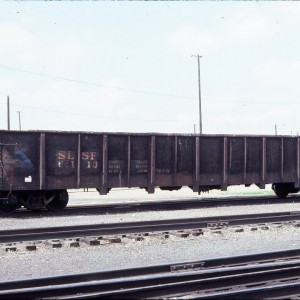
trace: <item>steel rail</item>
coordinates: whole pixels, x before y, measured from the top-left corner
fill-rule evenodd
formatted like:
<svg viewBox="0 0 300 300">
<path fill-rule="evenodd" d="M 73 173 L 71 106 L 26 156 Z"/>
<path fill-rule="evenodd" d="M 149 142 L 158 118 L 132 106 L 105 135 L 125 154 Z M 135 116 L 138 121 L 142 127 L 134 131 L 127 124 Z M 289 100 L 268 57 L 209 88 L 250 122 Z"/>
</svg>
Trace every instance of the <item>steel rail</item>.
<svg viewBox="0 0 300 300">
<path fill-rule="evenodd" d="M 236 290 L 228 292 L 219 292 L 213 293 L 209 295 L 201 295 L 197 294 L 192 298 L 203 299 L 277 299 L 299 299 L 300 293 L 300 276 L 290 280 L 294 282 L 280 282 L 275 283 L 269 282 L 265 282 L 264 287 L 247 288 L 239 290 Z"/>
<path fill-rule="evenodd" d="M 287 222 L 294 222 L 300 220 L 300 212 L 282 212 L 280 213 L 250 214 L 246 215 L 240 215 L 220 216 L 200 218 L 190 218 L 163 220 L 148 221 L 104 224 L 82 225 L 56 227 L 34 228 L 7 230 L 0 230 L 0 243 L 4 243 L 58 239 L 71 238 L 112 235 L 138 234 L 154 232 L 162 232 L 189 230 L 201 230 L 205 228 L 218 229 L 230 226 L 235 226 Z"/>
<path fill-rule="evenodd" d="M 171 296 L 175 296 L 197 294 L 197 298 L 204 297 L 225 296 L 232 297 L 239 292 L 243 294 L 254 290 L 253 285 L 260 286 L 255 290 L 259 290 L 261 286 L 275 280 L 279 281 L 276 286 L 284 284 L 279 280 L 293 280 L 300 277 L 300 249 L 282 251 L 224 258 L 220 258 L 203 261 L 190 262 L 183 264 L 154 266 L 150 267 L 118 270 L 43 278 L 4 282 L 0 282 L 0 299 L 12 299 L 16 298 L 23 299 L 59 297 L 60 298 L 131 298 Z M 184 271 L 183 265 L 188 266 L 194 265 L 199 267 L 189 268 Z M 224 288 L 226 292 L 213 292 Z M 227 291 L 239 287 L 239 291 Z"/>
<path fill-rule="evenodd" d="M 245 295 L 247 299 L 254 299 L 259 293 L 259 298 L 268 296 L 271 287 L 276 290 L 280 286 L 284 291 L 284 296 L 288 296 L 295 295 L 295 291 L 286 290 L 286 285 L 290 286 L 291 282 L 298 282 L 300 278 L 300 267 L 298 265 L 294 267 L 290 266 L 286 268 L 270 269 L 266 266 L 261 266 L 261 270 L 250 272 L 246 269 L 241 270 L 233 275 L 229 275 L 224 272 L 220 274 L 217 269 L 209 275 L 211 276 L 216 275 L 212 278 L 206 278 L 205 274 L 201 273 L 196 278 L 196 274 L 186 275 L 185 277 L 181 276 L 169 276 L 168 281 L 158 278 L 152 278 L 139 280 L 133 278 L 131 282 L 122 282 L 121 286 L 116 285 L 109 290 L 94 292 L 98 288 L 97 283 L 89 287 L 91 292 L 83 295 L 79 295 L 80 291 L 77 295 L 66 295 L 61 299 L 79 299 L 83 298 L 112 299 L 135 299 L 146 298 L 148 299 L 161 297 L 178 298 L 196 294 L 196 299 L 214 299 L 219 297 L 221 299 L 244 299 L 240 295 Z M 273 296 L 278 296 L 278 294 L 273 294 Z M 251 286 L 259 286 L 254 288 Z M 266 286 L 268 292 L 266 293 Z"/>
</svg>

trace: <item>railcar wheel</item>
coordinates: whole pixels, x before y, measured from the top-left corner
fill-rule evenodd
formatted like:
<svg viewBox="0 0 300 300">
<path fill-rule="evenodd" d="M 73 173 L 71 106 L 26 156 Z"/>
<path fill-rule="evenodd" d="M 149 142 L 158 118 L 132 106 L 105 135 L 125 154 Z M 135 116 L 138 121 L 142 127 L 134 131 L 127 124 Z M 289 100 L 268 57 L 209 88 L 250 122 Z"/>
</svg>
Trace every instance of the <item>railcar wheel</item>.
<svg viewBox="0 0 300 300">
<path fill-rule="evenodd" d="M 54 210 L 52 211 L 59 210 L 60 210 L 66 207 L 68 203 L 69 198 L 67 190 L 60 190 L 62 191 L 57 191 L 55 192 L 55 196 L 51 202 L 47 204 L 47 206 L 46 207 L 50 210 Z"/>
<path fill-rule="evenodd" d="M 9 214 L 11 213 L 21 206 L 18 195 L 16 193 L 10 192 L 5 198 L 2 194 L 1 197 L 2 199 L 0 203 L 0 212 L 5 214 Z"/>
<path fill-rule="evenodd" d="M 277 183 L 279 184 L 272 184 L 272 188 L 274 191 L 277 197 L 282 198 L 286 198 L 290 191 L 290 190 L 287 185 L 288 184 L 281 183 L 283 184 Z"/>
</svg>

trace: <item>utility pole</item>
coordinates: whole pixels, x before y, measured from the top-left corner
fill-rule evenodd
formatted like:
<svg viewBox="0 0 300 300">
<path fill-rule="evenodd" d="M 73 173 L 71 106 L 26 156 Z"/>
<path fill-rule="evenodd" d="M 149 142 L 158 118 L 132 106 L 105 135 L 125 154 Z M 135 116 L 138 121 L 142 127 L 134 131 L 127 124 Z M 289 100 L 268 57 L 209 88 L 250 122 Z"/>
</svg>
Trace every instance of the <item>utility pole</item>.
<svg viewBox="0 0 300 300">
<path fill-rule="evenodd" d="M 20 117 L 21 111 L 17 111 L 17 112 L 19 116 L 19 129 L 21 132 L 21 115 Z"/>
<path fill-rule="evenodd" d="M 277 135 L 277 124 L 275 124 L 275 135 Z"/>
<path fill-rule="evenodd" d="M 7 130 L 10 130 L 10 103 L 9 96 L 7 96 Z"/>
<path fill-rule="evenodd" d="M 197 57 L 198 65 L 198 78 L 199 94 L 199 131 L 201 135 L 202 133 L 202 119 L 201 102 L 201 93 L 200 76 L 200 58 L 203 56 L 197 55 L 192 55 L 192 57 Z"/>
</svg>

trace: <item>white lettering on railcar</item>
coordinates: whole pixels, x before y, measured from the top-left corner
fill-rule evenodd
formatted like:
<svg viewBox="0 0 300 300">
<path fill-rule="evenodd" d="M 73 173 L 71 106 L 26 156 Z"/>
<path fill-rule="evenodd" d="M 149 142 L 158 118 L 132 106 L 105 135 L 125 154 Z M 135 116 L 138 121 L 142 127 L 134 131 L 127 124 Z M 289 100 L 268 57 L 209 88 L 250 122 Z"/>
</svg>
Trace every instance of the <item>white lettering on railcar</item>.
<svg viewBox="0 0 300 300">
<path fill-rule="evenodd" d="M 24 182 L 28 183 L 32 182 L 32 177 L 30 176 L 26 177 L 25 176 Z"/>
<path fill-rule="evenodd" d="M 170 170 L 171 169 L 156 169 L 156 173 L 161 174 L 167 174 L 171 173 Z"/>
<path fill-rule="evenodd" d="M 136 173 L 140 174 L 144 173 L 145 175 L 148 171 L 148 161 L 146 160 L 138 160 L 134 161 L 134 168 Z"/>
<path fill-rule="evenodd" d="M 56 165 L 60 168 L 75 168 L 75 153 L 74 151 L 70 151 L 60 150 L 56 152 Z"/>
<path fill-rule="evenodd" d="M 113 160 L 109 160 L 108 163 L 108 173 L 111 174 L 120 174 L 122 171 L 122 162 L 124 161 Z"/>
<path fill-rule="evenodd" d="M 81 154 L 81 158 L 84 163 L 82 166 L 87 168 L 88 169 L 96 169 L 98 168 L 97 153 L 92 151 L 90 152 L 82 152 Z"/>
</svg>

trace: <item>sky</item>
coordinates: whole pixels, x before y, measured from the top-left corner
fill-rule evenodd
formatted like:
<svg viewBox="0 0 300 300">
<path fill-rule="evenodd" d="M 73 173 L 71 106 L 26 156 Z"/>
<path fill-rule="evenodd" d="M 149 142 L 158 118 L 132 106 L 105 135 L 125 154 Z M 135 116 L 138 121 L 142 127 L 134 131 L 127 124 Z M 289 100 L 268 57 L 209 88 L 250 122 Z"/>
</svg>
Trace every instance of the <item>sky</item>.
<svg viewBox="0 0 300 300">
<path fill-rule="evenodd" d="M 260 1 L 180 1 L 171 2 L 125 1 L 0 1 L 0 129 L 7 129 L 7 96 L 10 100 L 11 129 L 108 132 L 149 132 L 194 134 L 199 132 L 199 94 L 197 58 L 192 55 L 200 55 L 200 74 L 202 121 L 202 129 L 204 134 L 275 134 L 275 127 L 280 135 L 298 135 L 300 131 L 298 112 L 300 108 L 300 2 Z"/>
</svg>

